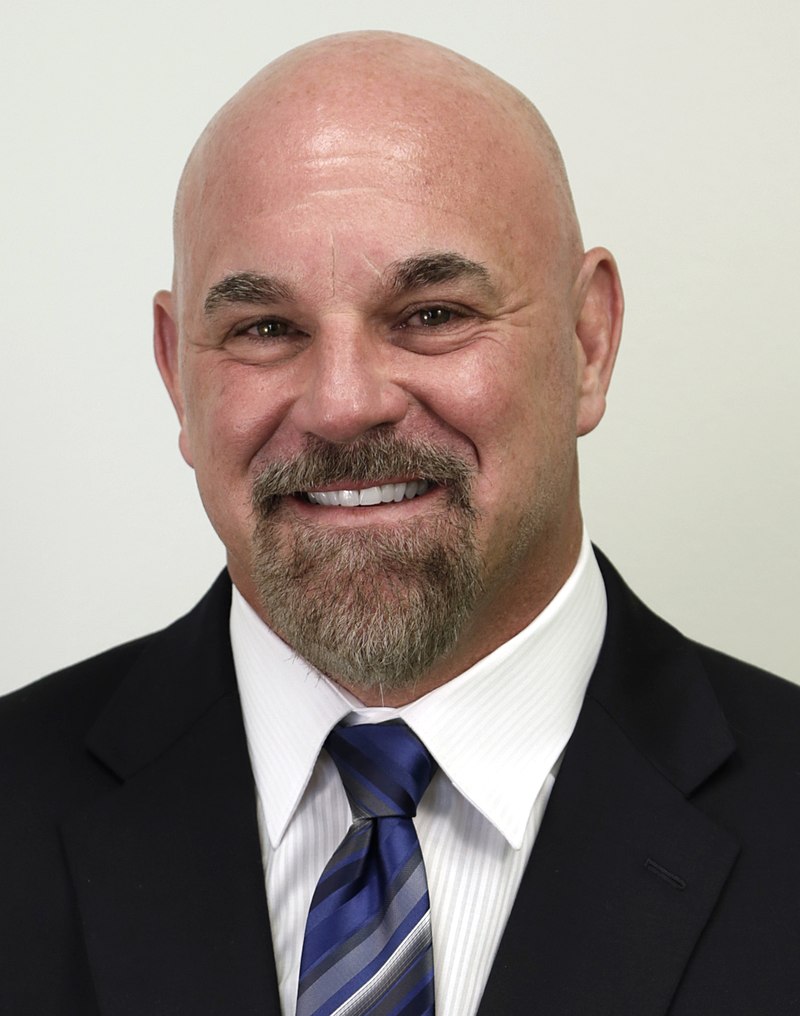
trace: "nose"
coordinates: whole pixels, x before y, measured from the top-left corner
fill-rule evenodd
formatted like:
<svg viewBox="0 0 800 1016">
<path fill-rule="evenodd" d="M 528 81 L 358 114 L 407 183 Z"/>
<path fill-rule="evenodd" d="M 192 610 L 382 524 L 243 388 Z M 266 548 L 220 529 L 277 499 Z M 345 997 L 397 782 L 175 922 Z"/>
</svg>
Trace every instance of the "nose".
<svg viewBox="0 0 800 1016">
<path fill-rule="evenodd" d="M 340 322 L 319 332 L 308 349 L 301 391 L 293 406 L 294 424 L 305 434 L 312 434 L 334 443 L 345 443 L 355 440 L 373 427 L 398 423 L 408 411 L 409 399 L 401 384 L 392 378 L 392 362 L 397 351 L 387 340 L 353 324 Z"/>
</svg>

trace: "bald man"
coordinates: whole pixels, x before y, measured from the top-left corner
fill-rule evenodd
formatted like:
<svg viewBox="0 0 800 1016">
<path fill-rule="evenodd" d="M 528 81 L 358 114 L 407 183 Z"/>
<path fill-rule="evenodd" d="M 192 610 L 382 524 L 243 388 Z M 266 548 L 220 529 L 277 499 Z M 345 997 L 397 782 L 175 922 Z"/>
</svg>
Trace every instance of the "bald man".
<svg viewBox="0 0 800 1016">
<path fill-rule="evenodd" d="M 0 706 L 4 824 L 0 862 L 6 970 L 0 982 L 0 1011 L 17 1014 L 372 1014 L 466 1016 L 517 1013 L 703 1016 L 800 1012 L 798 688 L 690 642 L 646 610 L 588 541 L 579 506 L 576 440 L 600 422 L 621 332 L 622 293 L 614 259 L 604 248 L 584 251 L 560 154 L 540 114 L 510 85 L 450 51 L 404 36 L 360 33 L 316 41 L 272 62 L 216 114 L 190 155 L 176 198 L 174 283 L 155 297 L 155 357 L 179 419 L 181 453 L 195 472 L 202 502 L 227 551 L 227 570 L 193 612 L 165 631 L 108 652 L 10 696 Z M 345 930 L 338 893 L 371 906 Z M 391 867 L 389 840 L 403 844 L 402 864 Z"/>
</svg>

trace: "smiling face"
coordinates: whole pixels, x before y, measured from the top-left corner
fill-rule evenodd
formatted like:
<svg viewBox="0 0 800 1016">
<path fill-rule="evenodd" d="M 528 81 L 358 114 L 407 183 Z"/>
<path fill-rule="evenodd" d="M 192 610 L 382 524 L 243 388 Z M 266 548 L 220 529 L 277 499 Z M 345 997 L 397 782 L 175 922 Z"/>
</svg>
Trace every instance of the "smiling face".
<svg viewBox="0 0 800 1016">
<path fill-rule="evenodd" d="M 303 655 L 368 700 L 379 682 L 400 702 L 450 678 L 519 630 L 548 603 L 574 565 L 580 542 L 575 438 L 599 421 L 619 332 L 620 294 L 613 262 L 604 250 L 582 256 L 565 186 L 542 125 L 511 89 L 454 55 L 406 38 L 360 36 L 313 45 L 269 67 L 214 120 L 191 158 L 178 199 L 175 289 L 156 298 L 156 347 L 159 364 L 179 414 L 183 455 L 194 468 L 204 505 L 227 550 L 230 576 L 253 607 Z M 361 649 L 380 632 L 405 626 L 407 642 L 437 614 L 425 651 L 418 645 L 378 673 L 389 648 L 385 639 L 369 659 L 345 648 L 331 653 L 333 612 Z M 309 614 L 320 615 L 317 629 L 308 636 Z"/>
</svg>

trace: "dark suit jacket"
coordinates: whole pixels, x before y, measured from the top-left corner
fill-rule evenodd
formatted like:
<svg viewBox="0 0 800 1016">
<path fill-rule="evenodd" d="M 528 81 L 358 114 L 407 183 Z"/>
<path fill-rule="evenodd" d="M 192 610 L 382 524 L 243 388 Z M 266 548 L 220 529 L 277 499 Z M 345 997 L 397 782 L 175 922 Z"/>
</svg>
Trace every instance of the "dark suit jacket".
<svg viewBox="0 0 800 1016">
<path fill-rule="evenodd" d="M 648 611 L 603 562 L 609 601 L 607 636 L 483 999 L 480 1016 L 532 1013 L 538 1016 L 798 1016 L 800 1008 L 800 689 L 688 641 Z M 166 630 L 109 652 L 15 693 L 0 702 L 0 1012 L 5 1016 L 277 1016 L 279 1010 L 250 769 L 228 638 L 229 582 L 223 576 L 194 611 Z"/>
</svg>

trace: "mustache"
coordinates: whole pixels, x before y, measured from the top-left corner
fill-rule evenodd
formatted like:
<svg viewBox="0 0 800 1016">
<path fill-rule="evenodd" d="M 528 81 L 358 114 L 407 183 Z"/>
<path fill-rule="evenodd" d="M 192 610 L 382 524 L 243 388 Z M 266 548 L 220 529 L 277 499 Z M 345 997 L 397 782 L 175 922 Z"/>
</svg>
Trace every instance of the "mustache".
<svg viewBox="0 0 800 1016">
<path fill-rule="evenodd" d="M 475 514 L 470 492 L 473 469 L 468 463 L 448 449 L 424 439 L 409 440 L 388 432 L 377 432 L 373 436 L 348 444 L 335 444 L 313 436 L 308 436 L 304 449 L 292 459 L 277 460 L 266 465 L 254 481 L 252 497 L 254 511 L 263 518 L 276 510 L 282 497 L 330 487 L 342 480 L 377 485 L 394 476 L 406 476 L 422 479 L 445 488 L 452 506 L 471 516 Z"/>
</svg>

